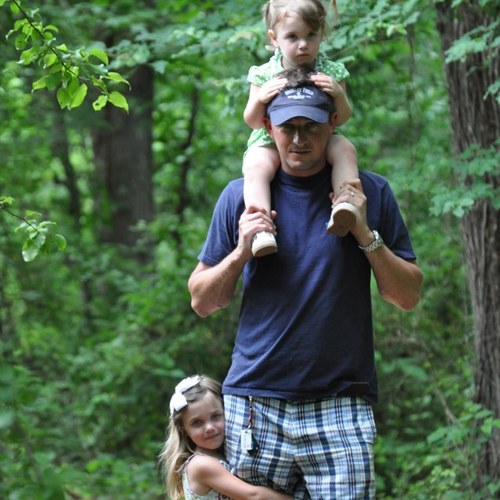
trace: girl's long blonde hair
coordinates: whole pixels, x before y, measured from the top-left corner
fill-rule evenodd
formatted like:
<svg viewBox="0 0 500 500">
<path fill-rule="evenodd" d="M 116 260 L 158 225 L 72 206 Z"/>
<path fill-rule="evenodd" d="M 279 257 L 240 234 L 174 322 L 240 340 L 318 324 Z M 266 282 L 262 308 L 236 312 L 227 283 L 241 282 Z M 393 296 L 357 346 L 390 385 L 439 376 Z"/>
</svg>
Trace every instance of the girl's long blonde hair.
<svg viewBox="0 0 500 500">
<path fill-rule="evenodd" d="M 166 490 L 169 499 L 174 500 L 180 500 L 184 498 L 182 479 L 183 468 L 186 461 L 195 451 L 196 446 L 194 444 L 184 431 L 182 419 L 182 415 L 185 408 L 179 411 L 174 410 L 170 417 L 167 429 L 167 437 L 162 450 L 159 456 L 159 461 Z M 183 393 L 188 405 L 201 399 L 209 392 L 222 399 L 221 392 L 221 384 L 215 380 L 201 374 L 199 383 Z"/>
</svg>

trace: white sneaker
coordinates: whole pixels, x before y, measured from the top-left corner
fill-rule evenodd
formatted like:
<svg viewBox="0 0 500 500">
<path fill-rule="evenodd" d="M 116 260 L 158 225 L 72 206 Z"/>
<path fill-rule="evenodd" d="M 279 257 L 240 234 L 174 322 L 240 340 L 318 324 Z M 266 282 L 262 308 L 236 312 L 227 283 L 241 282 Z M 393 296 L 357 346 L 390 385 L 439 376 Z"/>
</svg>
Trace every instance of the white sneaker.
<svg viewBox="0 0 500 500">
<path fill-rule="evenodd" d="M 346 202 L 341 202 L 332 209 L 331 216 L 327 227 L 327 231 L 339 237 L 344 237 L 356 223 L 356 220 L 359 215 L 358 209 L 350 203 Z"/>
<path fill-rule="evenodd" d="M 262 257 L 277 252 L 277 245 L 276 240 L 273 234 L 265 231 L 262 231 L 255 234 L 252 243 L 252 252 L 255 257 Z"/>
</svg>

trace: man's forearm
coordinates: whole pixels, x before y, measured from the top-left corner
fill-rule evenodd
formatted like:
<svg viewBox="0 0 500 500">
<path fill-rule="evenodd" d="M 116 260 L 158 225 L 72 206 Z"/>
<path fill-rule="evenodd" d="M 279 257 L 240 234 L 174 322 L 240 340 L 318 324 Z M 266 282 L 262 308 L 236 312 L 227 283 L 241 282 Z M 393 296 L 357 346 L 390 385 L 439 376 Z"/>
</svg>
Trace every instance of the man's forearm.
<svg viewBox="0 0 500 500">
<path fill-rule="evenodd" d="M 418 303 L 420 299 L 420 290 L 423 279 L 422 272 L 416 264 L 405 260 L 395 255 L 386 247 L 382 247 L 376 251 L 366 254 L 372 267 L 380 295 L 387 301 L 402 309 L 407 310 L 413 309 Z"/>
<path fill-rule="evenodd" d="M 212 267 L 200 262 L 193 272 L 188 282 L 188 286 L 191 296 L 191 305 L 194 311 L 201 317 L 205 317 L 222 308 L 226 307 L 232 300 L 237 283 L 247 259 L 244 258 L 238 248 L 237 248 L 217 265 Z"/>
</svg>

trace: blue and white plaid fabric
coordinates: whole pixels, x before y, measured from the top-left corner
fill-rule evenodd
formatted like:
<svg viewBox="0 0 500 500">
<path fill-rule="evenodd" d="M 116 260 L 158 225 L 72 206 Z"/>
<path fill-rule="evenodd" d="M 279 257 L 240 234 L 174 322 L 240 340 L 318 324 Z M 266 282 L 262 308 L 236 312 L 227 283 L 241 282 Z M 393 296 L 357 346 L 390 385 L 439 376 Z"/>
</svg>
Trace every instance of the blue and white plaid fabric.
<svg viewBox="0 0 500 500">
<path fill-rule="evenodd" d="M 375 486 L 373 448 L 376 437 L 376 431 L 371 405 L 360 398 L 338 397 L 309 401 L 289 401 L 264 397 L 254 397 L 252 402 L 253 412 L 252 431 L 259 448 L 254 454 L 241 450 L 240 441 L 241 430 L 248 427 L 250 404 L 248 397 L 224 395 L 226 425 L 226 456 L 232 468 L 232 472 L 250 483 L 277 487 L 299 499 L 375 499 Z"/>
</svg>

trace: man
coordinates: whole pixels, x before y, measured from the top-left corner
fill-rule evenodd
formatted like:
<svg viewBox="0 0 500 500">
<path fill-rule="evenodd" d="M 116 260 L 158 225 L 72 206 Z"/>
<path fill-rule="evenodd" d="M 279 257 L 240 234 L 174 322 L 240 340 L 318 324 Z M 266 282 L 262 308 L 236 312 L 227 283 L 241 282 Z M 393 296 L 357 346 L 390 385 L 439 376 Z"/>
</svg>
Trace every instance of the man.
<svg viewBox="0 0 500 500">
<path fill-rule="evenodd" d="M 402 309 L 411 309 L 418 303 L 422 277 L 395 199 L 386 180 L 377 174 L 360 171 L 360 178 L 346 183 L 333 202 L 349 201 L 359 209 L 360 216 L 350 234 L 344 238 L 334 237 L 325 230 L 331 209 L 330 192 L 331 166 L 326 164 L 325 147 L 336 121 L 333 101 L 310 81 L 304 81 L 298 73 L 299 81 L 283 91 L 269 103 L 265 125 L 276 144 L 282 165 L 272 184 L 273 220 L 254 207 L 244 208 L 241 179 L 229 183 L 218 201 L 206 241 L 188 284 L 194 310 L 202 317 L 229 305 L 241 274 L 243 278 L 243 293 L 239 325 L 229 371 L 223 385 L 226 419 L 226 453 L 235 473 L 249 482 L 276 487 L 300 499 L 374 498 L 373 446 L 376 433 L 371 406 L 377 399 L 378 390 L 375 370 L 370 289 L 370 276 L 373 271 L 381 297 Z M 280 252 L 263 258 L 252 258 L 251 245 L 253 236 L 260 231 L 276 232 L 275 221 Z"/>
</svg>

